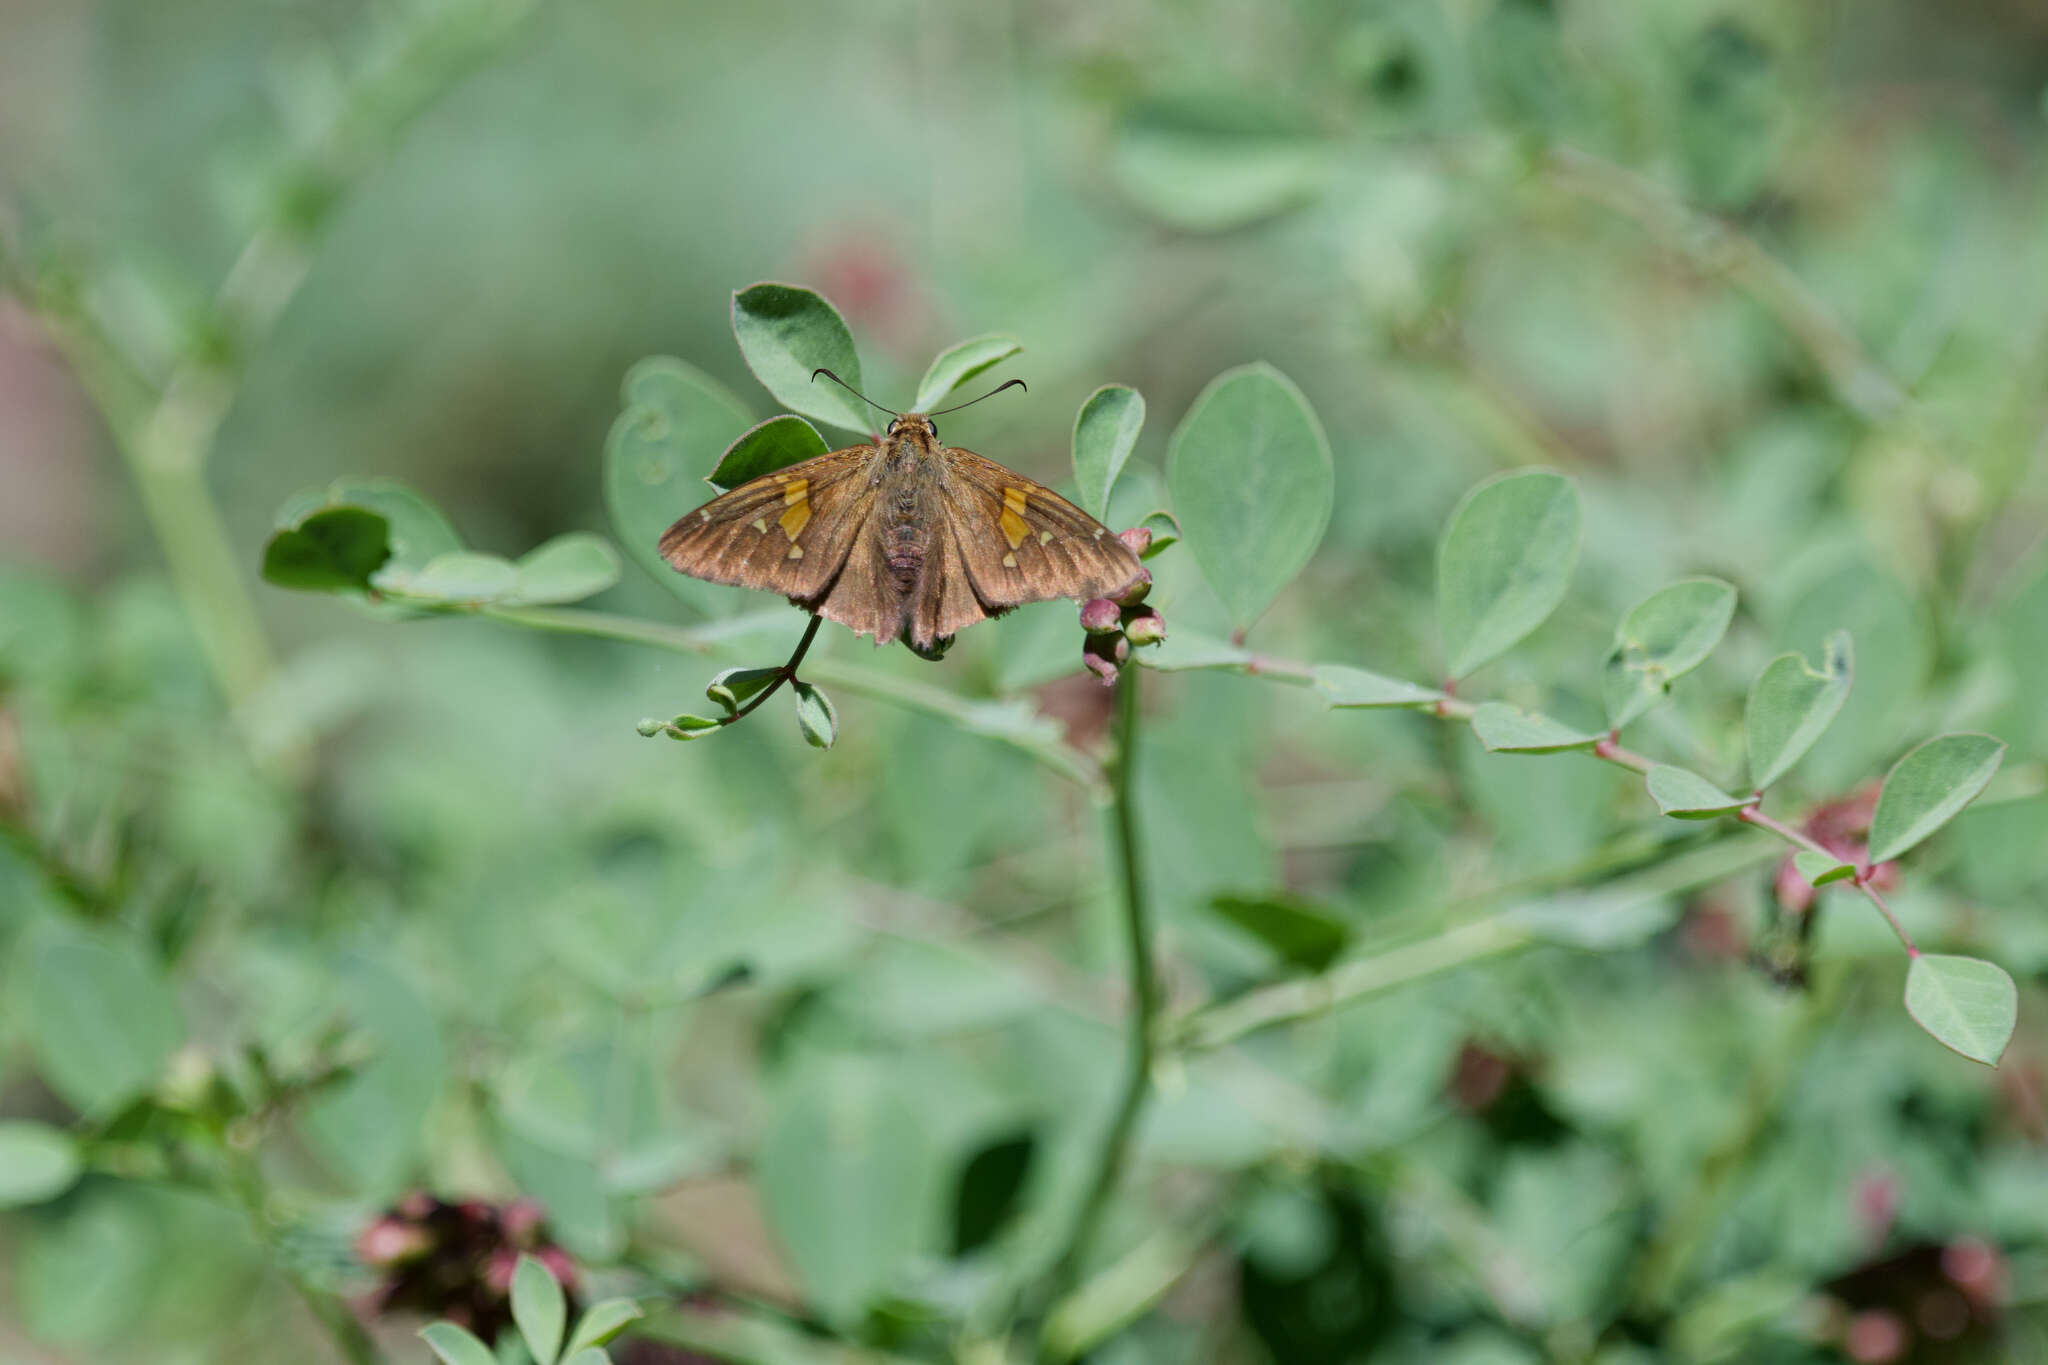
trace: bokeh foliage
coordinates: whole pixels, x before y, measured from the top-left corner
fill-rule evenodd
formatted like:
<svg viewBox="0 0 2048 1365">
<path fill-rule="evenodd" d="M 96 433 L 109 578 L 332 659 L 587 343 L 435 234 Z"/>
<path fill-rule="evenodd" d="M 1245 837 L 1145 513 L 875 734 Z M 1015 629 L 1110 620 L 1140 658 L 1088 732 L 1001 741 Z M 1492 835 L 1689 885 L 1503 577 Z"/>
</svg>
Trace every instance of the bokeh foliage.
<svg viewBox="0 0 2048 1365">
<path fill-rule="evenodd" d="M 1151 678 L 1140 808 L 1173 1017 L 1366 963 L 1342 1007 L 1169 1056 L 1092 1280 L 1050 1332 L 1106 1361 L 1803 1362 L 1841 1359 L 1846 1314 L 1895 1311 L 1933 1359 L 2030 1361 L 2048 1353 L 2041 980 L 2048 963 L 2048 496 L 2041 23 L 2025 6 L 1789 5 L 1758 0 L 861 8 L 427 0 L 397 5 L 18 5 L 0 23 L 0 227 L 23 334 L 58 349 L 122 460 L 39 457 L 93 493 L 63 570 L 12 561 L 0 583 L 0 1061 L 6 1252 L 5 1345 L 75 1360 L 296 1359 L 328 1348 L 295 1291 L 361 1293 L 348 1237 L 402 1190 L 532 1195 L 605 1293 L 716 1292 L 739 1315 L 658 1314 L 649 1325 L 755 1361 L 840 1361 L 847 1341 L 923 1360 L 990 1346 L 1062 1236 L 1117 1080 L 1119 945 L 1091 790 L 1034 758 L 1065 734 L 1091 753 L 1109 716 L 1060 603 L 976 629 L 940 666 L 822 634 L 819 666 L 876 673 L 922 708 L 838 689 L 837 745 L 820 755 L 785 717 L 682 748 L 637 739 L 632 720 L 695 702 L 718 662 L 342 600 L 365 579 L 529 615 L 604 586 L 601 610 L 730 636 L 746 664 L 778 659 L 801 622 L 785 608 L 668 575 L 650 546 L 738 436 L 783 407 L 865 431 L 837 389 L 754 384 L 727 303 L 746 280 L 805 280 L 841 305 L 875 397 L 908 404 L 959 338 L 1015 337 L 1032 389 L 946 419 L 947 437 L 1059 484 L 1084 400 L 1108 382 L 1141 391 L 1147 417 L 1106 509 L 1119 528 L 1165 507 L 1277 542 L 1238 564 L 1186 542 L 1152 561 L 1171 632 L 1161 664 L 1231 647 L 1322 664 L 1315 690 L 1196 668 Z M 1503 754 L 1404 703 L 1458 691 L 1551 719 L 1574 749 L 1628 715 L 1630 744 L 1737 798 L 1771 775 L 1781 818 L 1844 806 L 1928 735 L 1988 731 L 2011 747 L 1979 802 L 1906 856 L 1893 906 L 1929 956 L 1994 958 L 2021 980 L 2020 1031 L 1996 1074 L 1942 1051 L 1898 1008 L 1908 972 L 1877 915 L 1839 888 L 1791 916 L 1777 847 L 1731 826 L 1665 820 L 1639 777 L 1572 752 Z M 1472 487 L 1540 465 L 1571 477 L 1578 560 L 1530 632 L 1443 614 L 1439 534 Z M 1267 363 L 1314 406 L 1283 457 L 1335 480 L 1265 528 L 1177 446 L 1212 380 Z M 1646 712 L 1616 623 L 1659 587 L 1710 578 L 1737 590 L 1725 637 Z M 234 586 L 262 615 L 251 645 L 200 548 L 153 544 L 164 483 L 148 411 L 195 417 Z M 675 375 L 727 404 L 687 468 L 604 458 L 648 432 Z M 306 486 L 287 563 L 333 601 L 255 586 L 274 510 Z M 1929 1265 L 1973 1237 L 1999 1249 L 1997 1292 Z M 1962 1343 L 1928 1338 L 1925 1301 L 1966 1301 Z M 361 500 L 383 500 L 391 560 L 362 547 Z M 1781 678 L 1776 729 L 1758 726 L 1752 679 Z"/>
</svg>

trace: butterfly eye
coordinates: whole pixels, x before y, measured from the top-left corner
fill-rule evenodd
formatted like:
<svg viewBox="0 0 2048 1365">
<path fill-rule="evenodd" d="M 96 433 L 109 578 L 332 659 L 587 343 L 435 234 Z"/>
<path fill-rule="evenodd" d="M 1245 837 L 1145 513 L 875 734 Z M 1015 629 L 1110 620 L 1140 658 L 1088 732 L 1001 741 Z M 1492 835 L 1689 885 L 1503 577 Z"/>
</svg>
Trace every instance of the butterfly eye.
<svg viewBox="0 0 2048 1365">
<path fill-rule="evenodd" d="M 931 437 L 937 441 L 939 433 L 935 423 L 927 421 L 927 425 L 930 431 Z"/>
</svg>

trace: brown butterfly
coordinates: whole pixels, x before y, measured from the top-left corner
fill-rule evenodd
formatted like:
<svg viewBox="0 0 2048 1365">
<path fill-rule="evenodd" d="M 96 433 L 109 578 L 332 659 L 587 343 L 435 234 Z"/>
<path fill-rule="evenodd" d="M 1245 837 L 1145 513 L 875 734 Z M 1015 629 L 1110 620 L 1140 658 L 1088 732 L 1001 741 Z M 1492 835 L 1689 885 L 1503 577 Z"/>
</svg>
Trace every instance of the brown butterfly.
<svg viewBox="0 0 2048 1365">
<path fill-rule="evenodd" d="M 894 413 L 886 434 L 873 443 L 832 451 L 744 483 L 681 518 L 662 535 L 658 550 L 675 569 L 701 579 L 782 593 L 796 605 L 884 643 L 900 639 L 925 657 L 936 657 L 958 631 L 1023 604 L 1059 598 L 1120 598 L 1148 576 L 1135 554 L 1103 524 L 1051 490 L 975 453 L 941 445 L 932 416 L 941 414 Z M 1022 382 L 1012 379 L 983 398 Z"/>
</svg>

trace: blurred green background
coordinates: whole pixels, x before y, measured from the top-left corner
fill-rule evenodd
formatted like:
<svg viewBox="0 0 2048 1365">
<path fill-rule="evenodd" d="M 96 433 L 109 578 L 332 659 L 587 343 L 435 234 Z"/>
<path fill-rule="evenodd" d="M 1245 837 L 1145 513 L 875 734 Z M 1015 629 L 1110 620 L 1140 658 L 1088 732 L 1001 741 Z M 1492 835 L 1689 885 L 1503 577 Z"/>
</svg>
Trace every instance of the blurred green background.
<svg viewBox="0 0 2048 1365">
<path fill-rule="evenodd" d="M 53 1191 L 1 1172 L 0 1358 L 36 1362 L 340 1359 L 317 1315 L 339 1295 L 394 1361 L 426 1358 L 350 1248 L 359 1228 L 403 1192 L 540 1202 L 585 1286 L 675 1303 L 666 1334 L 747 1361 L 1002 1360 L 1001 1330 L 1072 1206 L 1117 1075 L 1120 955 L 1097 807 L 1016 749 L 878 700 L 841 695 L 839 746 L 810 751 L 782 711 L 686 749 L 636 737 L 634 720 L 692 706 L 714 663 L 470 621 L 392 622 L 255 581 L 277 504 L 340 475 L 395 475 L 429 495 L 477 548 L 507 554 L 604 521 L 599 460 L 629 364 L 678 355 L 774 413 L 731 341 L 730 291 L 770 278 L 819 289 L 852 324 L 874 397 L 898 405 L 940 347 L 987 330 L 1018 335 L 1030 389 L 947 420 L 947 438 L 1059 483 L 1076 407 L 1100 383 L 1134 384 L 1151 408 L 1118 524 L 1157 508 L 1167 434 L 1217 371 L 1265 358 L 1302 385 L 1332 440 L 1338 493 L 1328 536 L 1251 638 L 1271 653 L 1435 679 L 1434 544 L 1449 508 L 1480 477 L 1529 464 L 1570 473 L 1586 501 L 1584 552 L 1566 607 L 1474 689 L 1590 724 L 1614 620 L 1672 577 L 1716 573 L 1743 594 L 1728 642 L 1630 742 L 1733 782 L 1745 686 L 1771 655 L 1855 632 L 1856 692 L 1790 786 L 1807 804 L 1850 800 L 1925 734 L 1984 728 L 2013 745 L 1997 787 L 1905 868 L 1898 909 L 1925 944 L 1995 958 L 2021 980 L 2021 1031 L 1995 1073 L 1944 1053 L 1897 1008 L 1903 962 L 1867 906 L 1823 896 L 1803 987 L 1776 984 L 1747 960 L 1786 932 L 1769 848 L 1662 820 L 1626 775 L 1572 756 L 1507 758 L 1423 716 L 1325 711 L 1309 692 L 1236 676 L 1176 674 L 1153 685 L 1140 799 L 1175 1014 L 1287 972 L 1210 903 L 1286 890 L 1340 916 L 1365 956 L 1550 896 L 1685 867 L 1612 932 L 1539 928 L 1525 945 L 1166 1066 L 1103 1251 L 1125 1274 L 1101 1363 L 2048 1361 L 2048 1038 L 2039 1027 L 2048 887 L 2048 14 L 2025 0 L 1627 0 L 727 5 L 638 0 L 8 0 L 0 17 L 0 699 L 0 1113 L 74 1133 L 84 1170 Z M 147 507 L 116 438 L 174 376 L 203 400 L 205 480 L 263 632 L 228 708 L 156 532 L 205 537 L 187 506 Z M 1094 748 L 1109 712 L 1059 603 L 977 629 L 937 666 L 825 631 L 820 651 L 968 697 L 1022 697 Z M 771 604 L 652 580 L 632 565 L 599 607 L 683 623 Z M 1169 624 L 1214 629 L 1215 607 L 1175 550 L 1157 562 Z M 780 661 L 775 634 L 721 663 Z M 689 1360 L 649 1336 L 621 1359 Z"/>
</svg>

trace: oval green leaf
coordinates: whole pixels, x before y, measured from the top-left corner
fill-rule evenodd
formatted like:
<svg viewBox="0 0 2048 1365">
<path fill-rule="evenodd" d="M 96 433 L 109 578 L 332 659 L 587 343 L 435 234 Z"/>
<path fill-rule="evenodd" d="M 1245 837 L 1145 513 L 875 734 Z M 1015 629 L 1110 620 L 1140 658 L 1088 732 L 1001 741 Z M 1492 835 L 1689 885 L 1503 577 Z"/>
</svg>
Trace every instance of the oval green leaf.
<svg viewBox="0 0 2048 1365">
<path fill-rule="evenodd" d="M 1988 1066 L 1996 1066 L 2015 1028 L 2017 1013 L 2017 992 L 2010 975 L 1993 963 L 1961 956 L 1922 954 L 1911 960 L 1905 988 L 1905 1005 L 1912 1018 L 1935 1039 L 1960 1055 Z"/>
<path fill-rule="evenodd" d="M 1326 530 L 1335 496 L 1331 451 L 1321 426 L 1302 392 L 1280 371 L 1262 362 L 1225 372 L 1204 389 L 1171 437 L 1167 473 L 1174 514 L 1203 574 L 1240 629 L 1248 627 L 1308 562 Z"/>
<path fill-rule="evenodd" d="M 66 933 L 53 935 L 35 950 L 27 976 L 23 1015 L 42 1080 L 78 1111 L 90 1115 L 109 1114 L 152 1087 L 185 1033 L 176 1001 L 155 960 L 127 939 L 107 941 Z"/>
<path fill-rule="evenodd" d="M 1627 612 L 1617 630 L 1614 644 L 1603 670 L 1602 691 L 1610 726 L 1618 729 L 1640 716 L 1667 693 L 1672 682 L 1697 667 L 1722 639 L 1732 619 L 1738 596 L 1733 586 L 1715 577 L 1698 577 L 1675 582 L 1650 596 Z"/>
<path fill-rule="evenodd" d="M 682 515 L 705 501 L 698 477 L 753 421 L 747 407 L 721 384 L 680 360 L 655 356 L 633 366 L 623 383 L 623 410 L 610 429 L 605 446 L 603 478 L 606 506 L 615 534 L 629 556 L 667 589 L 695 605 L 701 601 L 693 581 L 677 573 L 661 558 L 656 547 L 663 532 Z"/>
<path fill-rule="evenodd" d="M 1314 669 L 1315 686 L 1327 699 L 1327 704 L 1333 708 L 1431 708 L 1446 698 L 1443 692 L 1365 670 L 1342 665 L 1319 665 Z"/>
<path fill-rule="evenodd" d="M 1826 641 L 1822 669 L 1814 671 L 1800 654 L 1790 652 L 1775 659 L 1759 674 L 1746 703 L 1745 726 L 1751 786 L 1760 791 L 1770 786 L 1803 757 L 1833 721 L 1848 696 L 1853 680 L 1853 655 L 1849 633 L 1837 631 Z"/>
<path fill-rule="evenodd" d="M 836 710 L 827 694 L 811 684 L 798 681 L 793 683 L 796 694 L 796 710 L 800 730 L 807 743 L 819 749 L 830 749 L 836 738 Z"/>
<path fill-rule="evenodd" d="M 1798 850 L 1793 856 L 1795 866 L 1800 875 L 1815 889 L 1831 883 L 1854 877 L 1856 871 L 1855 867 L 1834 857 L 1809 850 Z"/>
<path fill-rule="evenodd" d="M 1973 800 L 1998 770 L 2006 745 L 1992 736 L 1971 733 L 1941 735 L 1922 743 L 1898 761 L 1888 774 L 1872 818 L 1869 858 L 1873 864 L 1894 860 L 1939 829 Z"/>
<path fill-rule="evenodd" d="M 873 429 L 868 407 L 847 390 L 822 377 L 812 380 L 815 369 L 830 369 L 855 390 L 862 387 L 860 366 L 852 335 L 837 310 L 818 293 L 798 286 L 764 281 L 734 293 L 732 301 L 732 327 L 748 368 L 776 399 L 791 410 L 846 429 L 865 432 Z"/>
<path fill-rule="evenodd" d="M 454 606 L 477 606 L 507 598 L 518 588 L 518 570 L 511 562 L 499 556 L 471 551 L 459 551 L 438 556 L 416 571 L 390 565 L 373 576 L 373 586 L 383 592 L 415 601 Z"/>
<path fill-rule="evenodd" d="M 1569 480 L 1551 471 L 1532 470 L 1504 474 L 1479 485 L 1462 499 L 1449 520 L 1438 552 L 1438 614 L 1449 676 L 1459 679 L 1510 648 L 1538 627 L 1558 605 L 1566 591 L 1579 549 L 1580 511 L 1576 490 Z"/>
<path fill-rule="evenodd" d="M 1729 795 L 1701 776 L 1681 767 L 1659 764 L 1652 768 L 1646 779 L 1648 790 L 1664 815 L 1680 819 L 1708 819 L 1735 812 L 1748 803 L 1747 799 Z"/>
<path fill-rule="evenodd" d="M 758 694 L 783 674 L 780 667 L 738 667 L 721 670 L 706 687 L 707 698 L 713 701 L 730 713 Z"/>
<path fill-rule="evenodd" d="M 1078 411 L 1073 435 L 1072 450 L 1080 505 L 1099 520 L 1106 518 L 1110 492 L 1133 450 L 1145 420 L 1146 404 L 1139 391 L 1124 385 L 1104 385 L 1088 397 Z"/>
<path fill-rule="evenodd" d="M 725 451 L 706 481 L 720 493 L 753 479 L 828 452 L 828 446 L 823 437 L 803 418 L 790 413 L 765 420 L 741 434 Z"/>
<path fill-rule="evenodd" d="M 1210 905 L 1217 914 L 1267 946 L 1290 966 L 1312 973 L 1324 971 L 1342 952 L 1350 940 L 1350 925 L 1327 909 L 1301 898 L 1283 893 L 1257 896 L 1222 895 L 1211 898 Z"/>
<path fill-rule="evenodd" d="M 1129 109 L 1118 126 L 1111 152 L 1111 172 L 1125 193 L 1139 206 L 1168 225 L 1188 231 L 1219 231 L 1241 226 L 1285 210 L 1314 196 L 1323 187 L 1330 170 L 1328 145 L 1307 124 L 1269 105 L 1242 97 L 1196 97 L 1153 99 Z"/>
<path fill-rule="evenodd" d="M 1591 748 L 1602 738 L 1601 734 L 1580 732 L 1544 714 L 1529 712 L 1501 702 L 1486 702 L 1476 708 L 1471 720 L 1472 730 L 1489 751 L 1519 753 L 1550 753 Z"/>
<path fill-rule="evenodd" d="M 880 1063 L 868 1058 L 844 1054 L 818 1058 L 784 1082 L 752 1170 L 770 1224 L 813 1303 L 828 1320 L 843 1324 L 859 1321 L 872 1299 L 887 1289 L 932 1237 L 939 1163 L 935 1128 Z"/>
<path fill-rule="evenodd" d="M 466 1330 L 452 1323 L 443 1321 L 430 1324 L 421 1330 L 420 1334 L 444 1365 L 498 1365 L 497 1357 L 479 1340 Z"/>
<path fill-rule="evenodd" d="M 928 412 L 962 384 L 1023 350 L 1017 338 L 1003 334 L 988 334 L 957 343 L 936 357 L 919 383 L 913 407 L 915 411 Z"/>
<path fill-rule="evenodd" d="M 625 1298 L 611 1298 L 594 1303 L 581 1317 L 564 1348 L 564 1354 L 573 1365 L 579 1353 L 591 1348 L 601 1347 L 615 1338 L 630 1324 L 644 1316 L 644 1311 L 636 1301 Z"/>
<path fill-rule="evenodd" d="M 373 576 L 391 557 L 388 523 L 384 517 L 363 507 L 343 506 L 320 509 L 273 533 L 264 547 L 260 576 L 272 585 L 298 591 L 367 593 Z"/>
<path fill-rule="evenodd" d="M 514 1320 L 536 1365 L 553 1365 L 560 1350 L 566 1321 L 566 1306 L 562 1287 L 545 1265 L 532 1255 L 522 1253 L 517 1262 L 511 1288 L 511 1304 Z"/>
<path fill-rule="evenodd" d="M 77 1144 L 68 1134 L 47 1124 L 28 1120 L 0 1121 L 0 1208 L 40 1204 L 61 1195 L 75 1183 L 82 1169 Z"/>
<path fill-rule="evenodd" d="M 534 549 L 517 561 L 515 585 L 506 600 L 523 604 L 556 604 L 580 601 L 616 585 L 622 572 L 618 554 L 611 544 L 599 536 L 582 531 L 559 536 Z"/>
</svg>

